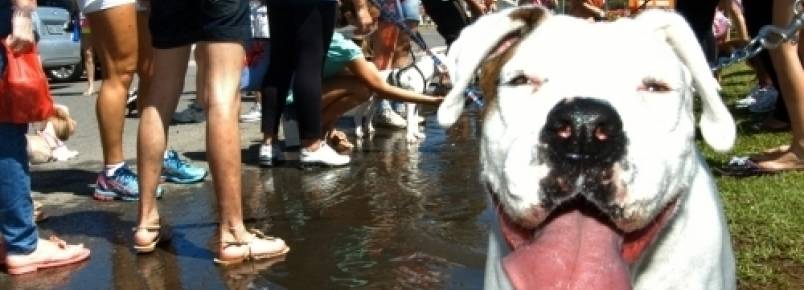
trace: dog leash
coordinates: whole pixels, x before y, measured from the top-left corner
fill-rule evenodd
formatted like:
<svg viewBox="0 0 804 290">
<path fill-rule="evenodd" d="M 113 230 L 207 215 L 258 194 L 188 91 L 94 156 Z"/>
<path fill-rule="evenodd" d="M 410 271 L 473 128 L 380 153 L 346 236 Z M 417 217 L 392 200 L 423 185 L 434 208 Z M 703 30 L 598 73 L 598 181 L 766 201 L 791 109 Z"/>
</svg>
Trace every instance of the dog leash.
<svg viewBox="0 0 804 290">
<path fill-rule="evenodd" d="M 804 28 L 804 0 L 796 0 L 793 7 L 794 16 L 790 23 L 785 27 L 780 27 L 772 25 L 766 25 L 761 28 L 759 32 L 746 46 L 731 53 L 729 57 L 720 58 L 717 64 L 711 68 L 711 72 L 717 72 L 728 66 L 741 62 L 754 57 L 764 50 L 769 49 L 774 49 L 786 42 L 795 41 L 798 31 Z"/>
</svg>

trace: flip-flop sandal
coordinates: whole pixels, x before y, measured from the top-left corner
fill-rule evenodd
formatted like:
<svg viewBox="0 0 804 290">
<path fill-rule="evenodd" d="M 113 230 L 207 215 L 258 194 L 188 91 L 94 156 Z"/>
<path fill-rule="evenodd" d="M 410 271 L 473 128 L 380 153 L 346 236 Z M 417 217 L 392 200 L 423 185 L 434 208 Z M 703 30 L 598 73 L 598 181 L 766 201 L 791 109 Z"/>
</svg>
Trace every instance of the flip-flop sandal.
<svg viewBox="0 0 804 290">
<path fill-rule="evenodd" d="M 243 256 L 229 259 L 224 259 L 214 258 L 214 262 L 220 265 L 227 266 L 241 263 L 248 260 L 258 260 L 269 259 L 285 255 L 290 251 L 290 247 L 286 246 L 281 250 L 269 253 L 259 254 L 254 254 L 252 251 L 252 243 L 255 239 L 272 240 L 277 240 L 278 238 L 272 236 L 268 236 L 256 229 L 248 230 L 253 236 L 251 240 L 247 242 L 241 241 L 231 241 L 223 242 L 223 249 L 234 246 L 234 247 L 247 246 L 248 250 Z"/>
<path fill-rule="evenodd" d="M 786 172 L 797 171 L 804 171 L 804 164 L 791 168 L 776 169 L 762 168 L 754 161 L 747 157 L 743 156 L 741 157 L 735 156 L 723 167 L 715 169 L 722 176 L 742 177 L 759 176 L 772 175 Z"/>
<path fill-rule="evenodd" d="M 90 250 L 82 247 L 82 251 L 71 257 L 61 260 L 48 260 L 36 263 L 29 264 L 21 266 L 13 266 L 5 265 L 9 274 L 14 275 L 24 274 L 34 272 L 40 269 L 49 268 L 67 265 L 82 261 L 88 258 L 90 254 Z M 69 245 L 64 241 L 59 238 L 51 235 L 48 240 L 55 243 L 59 248 L 64 249 L 71 246 L 76 246 L 74 245 Z"/>
<path fill-rule="evenodd" d="M 170 235 L 164 232 L 160 225 L 153 225 L 149 226 L 145 226 L 135 227 L 131 230 L 135 233 L 140 230 L 144 230 L 150 232 L 157 232 L 157 234 L 151 242 L 146 245 L 136 245 L 135 243 L 133 247 L 136 253 L 150 253 L 154 251 L 159 243 L 170 240 Z"/>
</svg>

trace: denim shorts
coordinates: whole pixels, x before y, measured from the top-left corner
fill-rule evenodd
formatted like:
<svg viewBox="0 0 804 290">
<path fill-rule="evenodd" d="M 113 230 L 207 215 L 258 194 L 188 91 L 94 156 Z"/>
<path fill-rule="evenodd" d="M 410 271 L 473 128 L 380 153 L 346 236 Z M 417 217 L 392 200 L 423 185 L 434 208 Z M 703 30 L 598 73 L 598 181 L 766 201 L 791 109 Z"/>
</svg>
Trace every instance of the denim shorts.
<svg viewBox="0 0 804 290">
<path fill-rule="evenodd" d="M 166 49 L 189 45 L 201 41 L 211 41 L 216 42 L 225 41 L 242 42 L 251 37 L 249 9 L 248 0 L 170 0 L 168 1 L 152 1 L 149 23 L 149 28 L 151 32 L 153 47 L 160 49 Z"/>
</svg>

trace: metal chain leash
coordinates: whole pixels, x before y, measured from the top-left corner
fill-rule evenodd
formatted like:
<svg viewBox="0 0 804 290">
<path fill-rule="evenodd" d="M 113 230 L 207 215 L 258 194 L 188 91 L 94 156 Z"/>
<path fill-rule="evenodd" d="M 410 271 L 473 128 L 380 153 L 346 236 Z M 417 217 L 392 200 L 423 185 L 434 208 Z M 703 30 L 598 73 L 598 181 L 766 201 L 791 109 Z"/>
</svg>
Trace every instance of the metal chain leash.
<svg viewBox="0 0 804 290">
<path fill-rule="evenodd" d="M 766 25 L 761 28 L 757 36 L 752 39 L 746 46 L 731 53 L 729 57 L 723 57 L 718 60 L 718 64 L 710 69 L 714 72 L 718 71 L 726 67 L 751 58 L 755 56 L 766 49 L 775 49 L 785 42 L 792 41 L 797 41 L 796 37 L 799 30 L 804 29 L 804 0 L 796 0 L 794 4 L 794 18 L 787 27 L 780 27 L 772 25 Z"/>
</svg>

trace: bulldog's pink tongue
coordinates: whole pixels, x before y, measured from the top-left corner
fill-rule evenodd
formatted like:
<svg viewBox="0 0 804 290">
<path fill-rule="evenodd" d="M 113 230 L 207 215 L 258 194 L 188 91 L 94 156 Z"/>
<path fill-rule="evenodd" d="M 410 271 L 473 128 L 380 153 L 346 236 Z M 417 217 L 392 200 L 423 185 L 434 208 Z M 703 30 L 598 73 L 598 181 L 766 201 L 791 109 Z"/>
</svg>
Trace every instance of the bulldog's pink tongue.
<svg viewBox="0 0 804 290">
<path fill-rule="evenodd" d="M 518 290 L 535 289 L 585 289 L 618 290 L 631 289 L 629 270 L 621 255 L 623 237 L 608 226 L 591 217 L 585 215 L 576 209 L 556 217 L 543 227 L 538 237 L 531 241 L 518 247 L 510 254 L 503 259 L 503 266 L 513 286 Z"/>
</svg>

